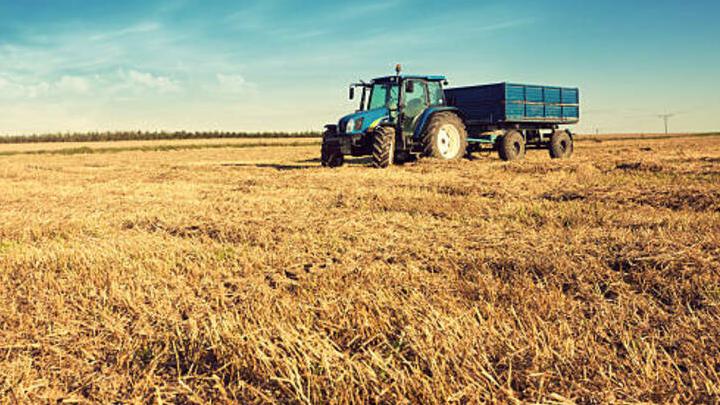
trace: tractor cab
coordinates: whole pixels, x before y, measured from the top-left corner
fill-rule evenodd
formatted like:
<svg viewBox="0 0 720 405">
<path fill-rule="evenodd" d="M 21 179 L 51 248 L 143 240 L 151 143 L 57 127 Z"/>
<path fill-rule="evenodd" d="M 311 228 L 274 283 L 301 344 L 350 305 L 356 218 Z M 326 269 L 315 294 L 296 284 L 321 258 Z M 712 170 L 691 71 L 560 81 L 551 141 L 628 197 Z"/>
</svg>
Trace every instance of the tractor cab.
<svg viewBox="0 0 720 405">
<path fill-rule="evenodd" d="M 351 84 L 349 94 L 351 100 L 356 97 L 356 93 L 360 91 L 360 102 L 359 109 L 354 113 L 341 118 L 337 128 L 339 133 L 349 135 L 365 132 L 374 128 L 382 123 L 402 124 L 403 132 L 414 132 L 422 114 L 431 106 L 443 106 L 445 102 L 442 84 L 447 83 L 445 76 L 419 76 L 397 75 L 373 79 L 370 83 L 363 82 Z"/>
</svg>

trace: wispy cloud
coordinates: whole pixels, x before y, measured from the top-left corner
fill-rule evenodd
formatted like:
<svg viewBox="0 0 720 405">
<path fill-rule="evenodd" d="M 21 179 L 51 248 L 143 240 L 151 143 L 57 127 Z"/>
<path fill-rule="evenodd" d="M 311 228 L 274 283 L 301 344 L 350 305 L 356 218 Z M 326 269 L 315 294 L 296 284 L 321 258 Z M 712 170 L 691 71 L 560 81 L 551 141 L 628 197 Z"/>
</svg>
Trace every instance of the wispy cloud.
<svg viewBox="0 0 720 405">
<path fill-rule="evenodd" d="M 133 69 L 127 70 L 121 69 L 115 72 L 87 75 L 65 75 L 53 80 L 34 80 L 28 77 L 20 77 L 10 78 L 6 76 L 0 76 L 0 100 L 56 99 L 73 99 L 91 96 L 107 99 L 143 96 L 155 94 L 161 95 L 180 92 L 184 89 L 180 82 L 169 77 Z"/>
<path fill-rule="evenodd" d="M 90 80 L 83 77 L 71 76 L 63 76 L 56 84 L 57 88 L 62 92 L 72 93 L 79 94 L 88 94 L 91 89 L 91 85 Z"/>
<path fill-rule="evenodd" d="M 408 4 L 407 0 L 386 0 L 384 1 L 367 1 L 360 3 L 356 2 L 348 5 L 340 5 L 336 8 L 332 8 L 326 12 L 328 17 L 333 17 L 343 21 L 350 20 L 356 20 L 369 15 L 383 13 L 388 11 Z"/>
<path fill-rule="evenodd" d="M 487 32 L 507 30 L 531 25 L 536 23 L 538 20 L 532 17 L 527 18 L 521 18 L 515 19 L 511 21 L 495 23 L 491 24 L 485 24 L 474 27 L 473 31 L 480 32 Z"/>
<path fill-rule="evenodd" d="M 256 86 L 252 83 L 248 82 L 244 76 L 240 74 L 227 74 L 218 73 L 216 76 L 218 88 L 216 89 L 222 92 L 235 93 L 241 93 L 246 91 L 251 88 Z"/>
<path fill-rule="evenodd" d="M 90 36 L 91 41 L 104 41 L 124 37 L 135 34 L 140 34 L 157 31 L 162 27 L 158 22 L 143 22 L 124 28 L 118 30 L 100 33 Z"/>
<path fill-rule="evenodd" d="M 135 70 L 130 70 L 127 72 L 120 70 L 120 77 L 127 81 L 127 83 L 134 87 L 140 87 L 140 88 L 153 90 L 162 93 L 172 93 L 180 91 L 180 87 L 178 83 L 171 78 L 152 74 L 153 73 L 142 72 Z"/>
<path fill-rule="evenodd" d="M 407 4 L 407 0 L 388 0 L 384 1 L 370 1 L 348 5 L 337 3 L 331 7 L 313 9 L 306 8 L 289 23 L 282 15 L 287 12 L 287 3 L 267 1 L 248 5 L 242 9 L 230 14 L 224 18 L 224 23 L 237 30 L 253 32 L 285 41 L 298 41 L 326 37 L 340 29 L 346 28 L 348 22 L 358 22 L 373 18 L 373 15 L 382 15 L 390 10 L 395 9 Z"/>
</svg>

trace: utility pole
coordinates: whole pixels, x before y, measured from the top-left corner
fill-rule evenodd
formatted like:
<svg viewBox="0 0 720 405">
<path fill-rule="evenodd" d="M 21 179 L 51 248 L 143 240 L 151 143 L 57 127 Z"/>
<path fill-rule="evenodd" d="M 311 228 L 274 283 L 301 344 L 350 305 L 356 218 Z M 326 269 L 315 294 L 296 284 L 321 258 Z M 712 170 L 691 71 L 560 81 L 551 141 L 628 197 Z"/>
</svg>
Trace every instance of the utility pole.
<svg viewBox="0 0 720 405">
<path fill-rule="evenodd" d="M 668 123 L 670 118 L 676 115 L 674 114 L 662 114 L 658 116 L 659 118 L 663 119 L 664 123 L 665 131 L 665 135 L 668 135 L 669 132 L 668 127 Z"/>
</svg>

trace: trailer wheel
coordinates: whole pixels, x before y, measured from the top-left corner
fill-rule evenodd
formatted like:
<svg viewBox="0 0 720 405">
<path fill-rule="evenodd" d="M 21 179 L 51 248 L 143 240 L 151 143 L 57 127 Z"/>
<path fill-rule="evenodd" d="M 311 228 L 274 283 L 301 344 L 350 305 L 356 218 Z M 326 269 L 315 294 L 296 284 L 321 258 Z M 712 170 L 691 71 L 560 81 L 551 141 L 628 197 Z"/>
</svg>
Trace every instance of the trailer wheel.
<svg viewBox="0 0 720 405">
<path fill-rule="evenodd" d="M 570 158 L 574 150 L 573 140 L 568 130 L 559 130 L 553 132 L 548 147 L 549 153 L 551 158 L 555 159 Z"/>
<path fill-rule="evenodd" d="M 454 160 L 465 156 L 467 148 L 467 131 L 464 123 L 460 117 L 456 114 L 451 112 L 441 112 L 432 116 L 423 133 L 423 156 L 438 158 L 445 160 Z"/>
<path fill-rule="evenodd" d="M 324 167 L 328 167 L 333 168 L 342 166 L 344 163 L 344 157 L 342 153 L 338 150 L 334 150 L 327 145 L 324 141 L 326 137 L 334 135 L 335 134 L 327 131 L 323 134 L 323 143 L 321 147 L 321 165 Z"/>
<path fill-rule="evenodd" d="M 387 168 L 393 163 L 395 150 L 395 130 L 390 127 L 380 126 L 375 129 L 373 133 L 372 158 L 373 166 L 377 168 Z"/>
<path fill-rule="evenodd" d="M 522 160 L 525 155 L 525 141 L 521 133 L 515 130 L 512 130 L 505 133 L 503 137 L 499 140 L 498 147 L 498 152 L 501 159 L 505 161 Z"/>
</svg>

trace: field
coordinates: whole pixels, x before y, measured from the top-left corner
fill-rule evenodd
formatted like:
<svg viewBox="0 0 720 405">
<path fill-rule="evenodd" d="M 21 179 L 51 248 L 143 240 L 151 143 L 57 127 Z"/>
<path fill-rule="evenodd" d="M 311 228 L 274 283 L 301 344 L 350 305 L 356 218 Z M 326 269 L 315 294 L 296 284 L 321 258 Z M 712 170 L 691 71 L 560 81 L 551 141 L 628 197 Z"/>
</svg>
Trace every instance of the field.
<svg viewBox="0 0 720 405">
<path fill-rule="evenodd" d="M 271 140 L 171 141 L 46 145 L 0 145 L 0 398 L 7 402 L 114 402 L 373 403 L 580 402 L 720 402 L 720 136 L 660 139 L 587 138 L 578 143 L 572 160 L 551 161 L 544 151 L 530 152 L 525 162 L 504 164 L 495 155 L 445 164 L 427 159 L 383 171 L 371 169 L 365 159 L 355 159 L 339 170 L 319 168 L 317 140 Z"/>
</svg>

